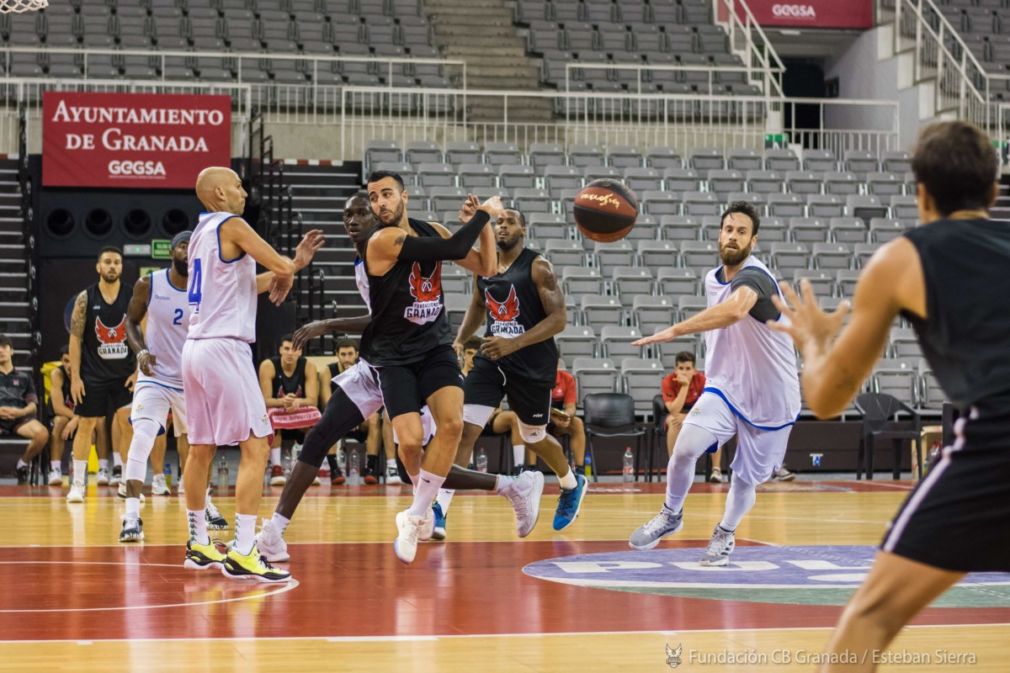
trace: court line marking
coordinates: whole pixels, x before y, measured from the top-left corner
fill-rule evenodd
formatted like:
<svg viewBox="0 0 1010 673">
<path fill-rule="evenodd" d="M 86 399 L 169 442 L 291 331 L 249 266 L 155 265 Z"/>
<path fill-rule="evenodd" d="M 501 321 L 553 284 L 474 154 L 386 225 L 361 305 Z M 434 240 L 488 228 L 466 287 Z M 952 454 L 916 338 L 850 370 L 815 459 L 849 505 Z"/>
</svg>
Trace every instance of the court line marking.
<svg viewBox="0 0 1010 673">
<path fill-rule="evenodd" d="M 238 602 L 274 596 L 290 591 L 300 585 L 296 579 L 284 584 L 274 584 L 258 583 L 245 585 L 262 589 L 277 589 L 270 591 L 252 592 L 248 595 L 231 598 L 171 604 L 78 608 L 18 609 L 0 609 L 0 614 L 32 613 L 101 612 L 174 608 Z M 36 565 L 40 564 L 57 565 L 114 565 L 144 567 L 163 567 L 179 569 L 180 565 L 161 563 L 97 561 L 0 561 L 0 565 Z M 241 582 L 222 576 L 220 578 L 227 582 Z M 236 584 L 236 588 L 244 585 Z"/>
<path fill-rule="evenodd" d="M 758 627 L 742 629 L 700 629 L 560 632 L 554 633 L 531 632 L 425 635 L 395 635 L 311 637 L 297 636 L 254 636 L 207 638 L 105 638 L 86 641 L 90 644 L 105 643 L 174 643 L 191 641 L 204 643 L 216 641 L 229 642 L 280 641 L 316 641 L 337 643 L 384 642 L 418 642 L 461 639 L 488 638 L 525 638 L 644 635 L 659 635 L 670 636 L 682 634 L 715 633 L 720 634 L 763 632 L 828 631 L 835 629 L 833 625 L 821 627 Z M 904 629 L 940 629 L 966 627 L 1010 627 L 1010 622 L 1002 623 L 966 623 L 909 625 Z M 30 639 L 0 640 L 0 646 L 11 644 L 70 643 L 81 644 L 80 640 L 70 638 L 66 639 Z"/>
</svg>

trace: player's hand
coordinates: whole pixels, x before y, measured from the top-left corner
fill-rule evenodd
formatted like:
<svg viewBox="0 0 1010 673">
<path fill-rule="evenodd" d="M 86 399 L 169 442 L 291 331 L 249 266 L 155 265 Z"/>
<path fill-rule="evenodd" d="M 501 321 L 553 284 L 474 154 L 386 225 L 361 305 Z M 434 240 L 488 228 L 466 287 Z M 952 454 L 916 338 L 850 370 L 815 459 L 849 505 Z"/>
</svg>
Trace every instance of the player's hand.
<svg viewBox="0 0 1010 673">
<path fill-rule="evenodd" d="M 294 332 L 292 348 L 296 350 L 302 351 L 307 342 L 324 335 L 328 332 L 326 321 L 321 320 L 308 323 Z"/>
<path fill-rule="evenodd" d="M 297 271 L 305 268 L 312 260 L 317 251 L 322 247 L 325 242 L 325 237 L 320 229 L 314 229 L 307 232 L 303 237 L 296 248 L 294 260 Z"/>
<path fill-rule="evenodd" d="M 492 220 L 499 218 L 504 214 L 504 208 L 500 196 L 492 196 L 480 205 L 478 209 L 488 213 Z"/>
<path fill-rule="evenodd" d="M 797 295 L 788 283 L 782 282 L 781 288 L 786 301 L 777 296 L 772 297 L 773 302 L 782 315 L 778 321 L 773 320 L 766 322 L 770 329 L 787 334 L 793 339 L 801 354 L 806 348 L 813 347 L 820 352 L 826 352 L 841 329 L 849 309 L 849 303 L 845 301 L 841 302 L 836 310 L 831 312 L 824 312 L 819 306 L 811 284 L 807 279 L 803 279 L 800 284 L 801 295 Z"/>
<path fill-rule="evenodd" d="M 493 336 L 484 340 L 480 350 L 481 354 L 491 360 L 497 360 L 513 353 L 518 349 L 514 339 L 509 339 L 499 336 Z"/>
<path fill-rule="evenodd" d="M 0 407 L 0 419 L 7 420 L 13 419 L 17 417 L 14 411 L 11 407 Z"/>
<path fill-rule="evenodd" d="M 296 408 L 295 404 L 297 400 L 293 394 L 286 394 L 282 400 L 285 409 L 289 409 Z"/>
<path fill-rule="evenodd" d="M 279 277 L 275 276 L 272 280 L 268 288 L 268 297 L 270 302 L 277 306 L 281 306 L 283 304 L 294 285 L 294 278 L 290 276 L 286 277 Z"/>
<path fill-rule="evenodd" d="M 154 376 L 154 371 L 153 369 L 157 363 L 155 355 L 143 350 L 136 360 L 141 371 L 147 376 Z"/>
<path fill-rule="evenodd" d="M 124 387 L 131 392 L 133 392 L 138 377 L 138 373 L 135 371 L 124 381 Z"/>
<path fill-rule="evenodd" d="M 665 329 L 656 332 L 651 336 L 642 338 L 631 343 L 634 346 L 642 346 L 657 343 L 662 343 L 671 341 L 679 336 L 677 326 L 673 325 Z"/>
<path fill-rule="evenodd" d="M 464 347 L 463 343 L 457 340 L 453 340 L 452 347 L 456 354 L 461 363 L 463 359 Z"/>
<path fill-rule="evenodd" d="M 78 405 L 82 403 L 86 394 L 85 388 L 83 381 L 80 377 L 72 377 L 71 388 L 71 396 L 75 404 Z"/>
<path fill-rule="evenodd" d="M 459 210 L 458 215 L 459 221 L 465 224 L 470 221 L 480 206 L 480 200 L 474 195 L 470 194 Z"/>
<path fill-rule="evenodd" d="M 688 386 L 691 382 L 691 378 L 685 374 L 678 372 L 676 375 L 676 380 L 683 386 Z"/>
<path fill-rule="evenodd" d="M 74 416 L 64 427 L 61 433 L 62 439 L 67 440 L 71 439 L 77 431 L 79 417 Z"/>
<path fill-rule="evenodd" d="M 562 429 L 567 429 L 571 423 L 571 417 L 567 414 L 563 412 L 557 413 L 552 411 L 550 417 L 555 426 Z"/>
</svg>

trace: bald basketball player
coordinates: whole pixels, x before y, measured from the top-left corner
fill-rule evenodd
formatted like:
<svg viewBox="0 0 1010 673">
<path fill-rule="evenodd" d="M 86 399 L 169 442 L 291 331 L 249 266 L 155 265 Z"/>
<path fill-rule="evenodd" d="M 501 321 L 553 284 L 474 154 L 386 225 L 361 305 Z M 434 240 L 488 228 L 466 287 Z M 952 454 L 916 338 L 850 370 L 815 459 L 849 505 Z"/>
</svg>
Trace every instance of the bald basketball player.
<svg viewBox="0 0 1010 673">
<path fill-rule="evenodd" d="M 308 265 L 325 240 L 320 230 L 309 231 L 298 245 L 294 260 L 280 255 L 241 218 L 247 195 L 237 174 L 226 167 L 209 167 L 199 174 L 195 193 L 205 208 L 189 243 L 188 301 L 191 307 L 190 325 L 182 355 L 182 371 L 191 446 L 184 475 L 190 535 L 184 566 L 193 569 L 219 568 L 226 577 L 273 582 L 289 581 L 291 573 L 271 566 L 255 547 L 255 522 L 262 491 L 262 477 L 268 456 L 271 428 L 253 364 L 250 344 L 255 341 L 256 294 L 269 291 L 270 300 L 279 306 L 292 288 L 296 272 Z M 225 555 L 209 539 L 204 512 L 208 473 L 217 445 L 237 445 L 241 448 L 241 458 L 237 480 L 235 541 Z M 256 262 L 269 271 L 256 276 Z"/>
</svg>

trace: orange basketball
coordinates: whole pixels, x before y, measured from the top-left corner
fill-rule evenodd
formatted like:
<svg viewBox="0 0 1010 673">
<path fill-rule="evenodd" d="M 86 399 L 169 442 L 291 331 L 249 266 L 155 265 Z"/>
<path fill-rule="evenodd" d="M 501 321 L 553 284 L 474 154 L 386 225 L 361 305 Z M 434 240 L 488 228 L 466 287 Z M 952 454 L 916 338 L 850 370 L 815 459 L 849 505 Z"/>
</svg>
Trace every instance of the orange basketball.
<svg viewBox="0 0 1010 673">
<path fill-rule="evenodd" d="M 610 179 L 599 179 L 591 182 L 576 195 L 574 202 L 574 219 L 580 231 L 586 237 L 599 242 L 611 242 L 619 240 L 626 236 L 634 225 L 638 214 L 638 199 L 634 192 L 621 181 Z"/>
</svg>

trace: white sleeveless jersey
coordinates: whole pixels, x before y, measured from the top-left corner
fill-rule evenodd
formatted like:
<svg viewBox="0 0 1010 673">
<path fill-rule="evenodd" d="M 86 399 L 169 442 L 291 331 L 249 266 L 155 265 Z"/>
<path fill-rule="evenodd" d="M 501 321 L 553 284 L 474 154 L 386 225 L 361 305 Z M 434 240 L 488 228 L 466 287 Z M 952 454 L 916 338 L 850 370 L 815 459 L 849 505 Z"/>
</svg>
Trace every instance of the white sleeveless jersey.
<svg viewBox="0 0 1010 673">
<path fill-rule="evenodd" d="M 175 287 L 170 281 L 168 268 L 149 274 L 150 285 L 145 340 L 149 352 L 156 357 L 153 376 L 147 376 L 141 371 L 138 376 L 138 384 L 147 381 L 182 390 L 181 355 L 189 327 L 191 310 L 188 301 L 188 289 Z"/>
<path fill-rule="evenodd" d="M 760 429 L 775 429 L 794 423 L 801 409 L 801 401 L 797 359 L 791 338 L 787 335 L 773 331 L 760 321 L 749 315 L 731 326 L 706 332 L 706 352 L 705 373 L 707 380 L 706 391 L 719 395 L 743 420 Z M 731 292 L 731 284 L 720 282 L 717 276 L 718 268 L 709 271 L 705 278 L 705 287 L 709 308 L 726 300 Z M 774 276 L 763 263 L 751 256 L 744 263 L 743 268 L 754 267 L 766 273 L 774 280 Z"/>
<path fill-rule="evenodd" d="M 237 215 L 225 212 L 201 213 L 199 223 L 189 242 L 189 282 L 188 299 L 192 309 L 188 339 L 231 338 L 251 343 L 255 341 L 255 327 L 257 302 L 255 261 L 245 253 L 238 259 L 227 261 L 221 257 L 219 228 L 224 222 Z"/>
<path fill-rule="evenodd" d="M 356 285 L 370 315 L 371 314 L 370 299 L 370 290 L 364 261 L 360 256 L 356 256 L 354 262 L 354 266 Z"/>
</svg>

